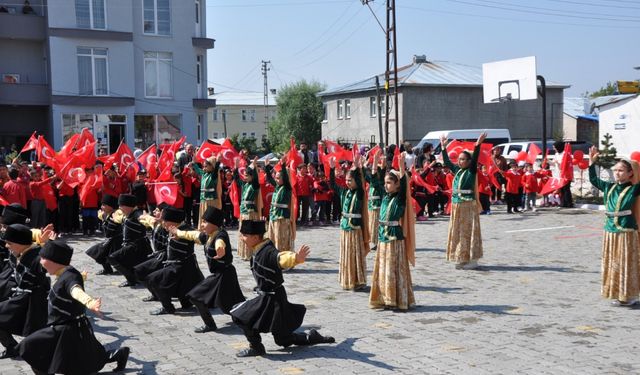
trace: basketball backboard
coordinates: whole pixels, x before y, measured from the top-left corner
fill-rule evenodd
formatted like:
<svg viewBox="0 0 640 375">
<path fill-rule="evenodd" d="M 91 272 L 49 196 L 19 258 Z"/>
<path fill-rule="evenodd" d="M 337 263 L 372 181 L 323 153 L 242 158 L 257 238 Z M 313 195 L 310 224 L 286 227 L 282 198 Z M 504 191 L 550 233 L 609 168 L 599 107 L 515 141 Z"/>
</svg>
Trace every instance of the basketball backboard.
<svg viewBox="0 0 640 375">
<path fill-rule="evenodd" d="M 483 85 L 484 103 L 495 103 L 514 100 L 534 100 L 538 98 L 537 87 L 536 61 L 535 56 L 528 57 L 492 62 L 483 64 Z"/>
</svg>

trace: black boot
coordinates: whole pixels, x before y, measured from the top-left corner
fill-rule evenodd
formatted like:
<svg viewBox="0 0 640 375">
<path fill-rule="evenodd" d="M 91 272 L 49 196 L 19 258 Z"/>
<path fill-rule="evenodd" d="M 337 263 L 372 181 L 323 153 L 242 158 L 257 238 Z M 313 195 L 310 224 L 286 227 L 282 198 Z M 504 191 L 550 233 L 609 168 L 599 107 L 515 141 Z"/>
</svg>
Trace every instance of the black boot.
<svg viewBox="0 0 640 375">
<path fill-rule="evenodd" d="M 204 333 L 213 331 L 217 330 L 216 324 L 211 315 L 207 306 L 202 302 L 194 299 L 190 299 L 191 303 L 195 306 L 199 313 L 204 323 L 204 325 L 195 329 L 194 332 L 197 333 Z"/>
<path fill-rule="evenodd" d="M 4 330 L 0 330 L 0 343 L 5 347 L 4 351 L 0 353 L 0 359 L 13 358 L 18 357 L 19 353 L 16 349 L 17 344 L 18 345 L 17 341 L 13 338 L 12 334 Z"/>
<path fill-rule="evenodd" d="M 104 263 L 103 265 L 102 263 L 103 269 L 98 271 L 96 274 L 99 275 L 110 275 L 114 273 L 112 266 L 108 263 Z"/>
<path fill-rule="evenodd" d="M 122 347 L 115 351 L 111 351 L 109 354 L 108 363 L 112 362 L 116 362 L 117 366 L 113 370 L 113 372 L 123 371 L 126 367 L 130 352 L 130 347 Z"/>
<path fill-rule="evenodd" d="M 14 347 L 6 349 L 4 351 L 0 353 L 0 359 L 2 359 L 15 358 L 19 356 L 19 354 L 18 352 Z"/>
<path fill-rule="evenodd" d="M 109 257 L 109 262 L 113 268 L 119 272 L 125 277 L 126 281 L 120 284 L 119 287 L 123 287 L 134 286 L 137 284 L 137 281 L 134 273 L 130 271 L 125 267 L 113 258 Z"/>
<path fill-rule="evenodd" d="M 335 338 L 330 336 L 324 336 L 319 333 L 316 329 L 311 329 L 307 335 L 308 345 L 313 345 L 321 343 L 335 343 Z"/>
<path fill-rule="evenodd" d="M 237 353 L 236 352 L 236 356 L 241 358 L 248 357 L 257 356 L 261 356 L 266 354 L 266 350 L 263 344 L 259 343 L 255 344 L 250 344 L 250 347 L 241 351 Z"/>
</svg>

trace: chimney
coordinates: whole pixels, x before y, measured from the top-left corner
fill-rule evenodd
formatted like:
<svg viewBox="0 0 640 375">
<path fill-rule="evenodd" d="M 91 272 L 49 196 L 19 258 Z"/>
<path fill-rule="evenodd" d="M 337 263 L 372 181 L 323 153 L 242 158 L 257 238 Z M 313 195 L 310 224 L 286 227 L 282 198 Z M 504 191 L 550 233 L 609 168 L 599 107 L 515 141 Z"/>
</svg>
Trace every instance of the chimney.
<svg viewBox="0 0 640 375">
<path fill-rule="evenodd" d="M 413 64 L 417 64 L 426 63 L 428 62 L 426 56 L 427 55 L 414 55 L 413 60 Z"/>
</svg>

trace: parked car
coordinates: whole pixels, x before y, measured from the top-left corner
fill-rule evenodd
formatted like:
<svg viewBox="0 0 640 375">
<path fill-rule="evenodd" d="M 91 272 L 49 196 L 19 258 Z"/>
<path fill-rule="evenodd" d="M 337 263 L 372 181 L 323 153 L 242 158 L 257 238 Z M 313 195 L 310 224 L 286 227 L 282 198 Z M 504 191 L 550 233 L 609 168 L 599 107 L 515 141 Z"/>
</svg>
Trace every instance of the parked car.
<svg viewBox="0 0 640 375">
<path fill-rule="evenodd" d="M 462 130 L 451 130 L 433 131 L 426 134 L 418 144 L 414 148 L 414 150 L 418 155 L 425 144 L 428 143 L 433 144 L 434 154 L 438 154 L 441 152 L 440 147 L 440 136 L 445 135 L 449 140 L 468 141 L 476 141 L 480 134 L 486 131 L 487 135 L 485 142 L 490 143 L 494 145 L 502 143 L 506 143 L 511 141 L 510 133 L 508 129 L 464 129 Z"/>
<path fill-rule="evenodd" d="M 499 144 L 493 148 L 502 150 L 500 154 L 507 159 L 512 158 L 508 155 L 514 155 L 513 152 L 518 153 L 523 150 L 528 153 L 532 144 L 536 144 L 542 150 L 542 141 L 522 141 L 518 142 L 514 142 Z M 586 157 L 588 157 L 589 149 L 592 145 L 590 142 L 580 141 L 569 141 L 573 152 L 580 149 Z M 554 140 L 547 140 L 548 155 L 552 158 L 555 153 L 553 146 L 555 142 Z M 542 155 L 538 155 L 538 159 L 542 159 Z"/>
</svg>

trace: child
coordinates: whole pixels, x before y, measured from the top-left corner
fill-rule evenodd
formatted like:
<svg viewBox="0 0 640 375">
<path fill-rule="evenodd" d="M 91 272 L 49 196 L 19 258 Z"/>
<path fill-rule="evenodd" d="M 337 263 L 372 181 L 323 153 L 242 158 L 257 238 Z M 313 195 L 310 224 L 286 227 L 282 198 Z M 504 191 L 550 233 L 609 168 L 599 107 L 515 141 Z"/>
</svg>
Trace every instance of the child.
<svg viewBox="0 0 640 375">
<path fill-rule="evenodd" d="M 379 150 L 374 156 L 374 161 L 369 171 L 366 167 L 364 170 L 365 179 L 369 184 L 368 204 L 369 216 L 368 228 L 373 246 L 372 250 L 376 250 L 378 243 L 378 232 L 380 212 L 380 206 L 384 189 L 384 166 L 380 166 L 377 162 L 379 159 Z"/>
<path fill-rule="evenodd" d="M 45 244 L 40 253 L 40 263 L 51 276 L 56 276 L 57 280 L 49 293 L 49 310 L 47 326 L 27 336 L 17 347 L 21 357 L 30 365 L 36 374 L 70 373 L 85 374 L 96 373 L 102 369 L 106 363 L 116 362 L 117 366 L 113 371 L 124 371 L 129 355 L 130 349 L 125 347 L 107 352 L 95 337 L 91 324 L 85 313 L 86 308 L 100 315 L 101 299 L 95 299 L 85 293 L 83 275 L 69 264 L 74 250 L 68 245 L 60 241 L 54 240 Z"/>
<path fill-rule="evenodd" d="M 550 166 L 545 159 L 542 163 L 539 172 L 540 178 L 540 182 L 539 186 L 540 190 L 545 186 L 547 182 L 552 176 L 552 171 L 550 170 Z M 543 205 L 546 207 L 550 207 L 551 205 L 549 194 L 545 194 L 543 197 Z"/>
<path fill-rule="evenodd" d="M 480 165 L 480 172 L 478 175 L 478 182 L 479 200 L 482 207 L 481 215 L 491 215 L 491 204 L 490 200 L 492 193 L 490 178 L 487 169 L 485 165 Z"/>
<path fill-rule="evenodd" d="M 314 181 L 314 199 L 315 203 L 314 214 L 314 219 L 326 225 L 331 225 L 330 213 L 331 195 L 331 191 L 325 175 L 323 169 L 318 169 L 316 173 L 316 177 Z"/>
<path fill-rule="evenodd" d="M 259 177 L 257 171 L 257 157 L 255 157 L 251 165 L 245 169 L 244 176 L 241 177 L 239 173 L 239 159 L 235 160 L 234 180 L 241 192 L 240 211 L 240 225 L 243 220 L 259 220 L 262 212 L 262 198 L 260 190 Z M 252 249 L 248 248 L 240 238 L 238 240 L 238 255 L 244 260 L 249 260 L 252 255 L 251 253 Z"/>
<path fill-rule="evenodd" d="M 194 287 L 187 293 L 187 297 L 196 307 L 205 325 L 194 329 L 195 333 L 204 333 L 218 329 L 209 311 L 209 307 L 218 307 L 225 314 L 229 314 L 233 306 L 245 300 L 238 282 L 236 270 L 232 263 L 233 259 L 232 250 L 228 234 L 223 227 L 223 212 L 215 207 L 209 207 L 203 216 L 200 226 L 200 231 L 183 231 L 172 228 L 172 233 L 178 238 L 191 240 L 204 246 L 204 252 L 211 275 Z"/>
<path fill-rule="evenodd" d="M 518 207 L 520 203 L 519 195 L 519 190 L 521 185 L 522 177 L 518 169 L 517 163 L 512 160 L 509 164 L 510 169 L 504 172 L 500 170 L 497 171 L 507 180 L 505 191 L 505 197 L 507 205 L 507 213 L 510 214 L 515 213 L 513 212 L 519 213 Z"/>
<path fill-rule="evenodd" d="M 95 260 L 95 261 L 104 268 L 96 273 L 99 275 L 106 275 L 113 274 L 113 270 L 108 261 L 108 257 L 112 251 L 121 248 L 123 239 L 122 230 L 123 213 L 118 210 L 118 198 L 104 193 L 101 203 L 101 209 L 98 213 L 98 217 L 102 223 L 102 231 L 106 240 L 92 246 L 85 253 Z"/>
<path fill-rule="evenodd" d="M 216 156 L 213 156 L 204 161 L 203 170 L 195 163 L 189 163 L 188 165 L 200 178 L 200 193 L 199 216 L 201 217 L 204 212 L 210 205 L 220 209 L 222 208 L 221 195 L 222 191 L 219 174 L 219 168 L 220 164 Z"/>
<path fill-rule="evenodd" d="M 366 256 L 369 251 L 369 239 L 367 213 L 367 204 L 364 189 L 364 184 L 361 172 L 361 157 L 357 156 L 354 168 L 348 171 L 346 177 L 346 188 L 339 187 L 335 181 L 335 158 L 330 158 L 330 183 L 334 191 L 339 195 L 342 209 L 342 218 L 340 224 L 340 252 L 339 281 L 342 288 L 346 290 L 358 290 L 366 287 Z"/>
<path fill-rule="evenodd" d="M 264 221 L 254 221 L 247 218 L 240 223 L 240 236 L 247 246 L 253 249 L 252 265 L 251 269 L 257 284 L 256 289 L 257 297 L 239 304 L 231 310 L 232 319 L 243 331 L 245 336 L 249 342 L 249 348 L 235 354 L 239 357 L 262 356 L 267 352 L 261 341 L 260 333 L 266 333 L 271 332 L 277 345 L 285 347 L 292 345 L 312 345 L 322 343 L 335 343 L 335 338 L 328 336 L 322 336 L 317 330 L 312 329 L 307 333 L 293 332 L 301 326 L 306 310 L 304 305 L 289 303 L 284 285 L 282 269 L 289 269 L 304 262 L 310 253 L 309 247 L 305 244 L 296 252 L 280 252 L 269 239 L 264 240 L 265 226 Z"/>
<path fill-rule="evenodd" d="M 613 172 L 615 182 L 607 182 L 598 178 L 595 167 L 595 163 L 599 156 L 598 149 L 594 145 L 590 150 L 590 157 L 589 178 L 592 185 L 603 192 L 606 212 L 602 253 L 602 285 L 601 290 L 602 296 L 613 300 L 612 304 L 616 306 L 632 306 L 638 303 L 638 297 L 640 293 L 640 254 L 637 222 L 632 210 L 636 204 L 637 198 L 640 194 L 640 184 L 638 184 L 638 169 L 637 164 L 625 160 L 621 160 L 614 165 Z"/>
<path fill-rule="evenodd" d="M 530 163 L 525 163 L 525 172 L 522 178 L 523 191 L 525 195 L 525 206 L 522 210 L 530 210 L 533 212 L 537 212 L 536 205 L 536 196 L 539 189 L 538 184 L 538 174 L 533 171 L 533 165 Z"/>
<path fill-rule="evenodd" d="M 415 265 L 415 215 L 412 207 L 405 170 L 405 156 L 403 152 L 399 160 L 399 171 L 392 170 L 387 173 L 384 180 L 385 195 L 381 202 L 379 227 L 377 235 L 379 247 L 375 259 L 369 302 L 370 308 L 383 308 L 387 307 L 402 310 L 407 310 L 416 303 L 413 292 L 409 264 Z M 378 153 L 374 157 L 374 166 L 378 160 Z"/>
<path fill-rule="evenodd" d="M 276 172 L 275 179 L 272 175 L 271 167 L 267 165 L 266 179 L 275 189 L 270 202 L 269 222 L 268 226 L 267 237 L 271 239 L 275 246 L 281 251 L 293 251 L 296 233 L 295 221 L 292 203 L 292 187 L 289 180 L 289 175 L 287 169 L 286 157 L 283 157 L 280 162 L 280 170 Z"/>
</svg>

